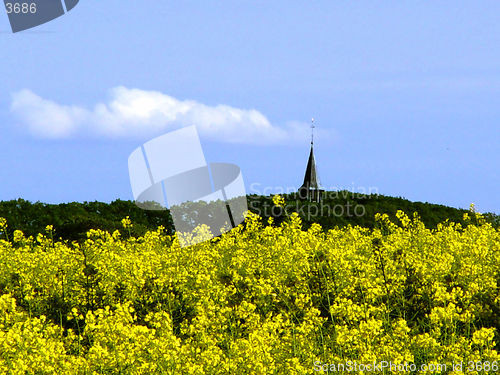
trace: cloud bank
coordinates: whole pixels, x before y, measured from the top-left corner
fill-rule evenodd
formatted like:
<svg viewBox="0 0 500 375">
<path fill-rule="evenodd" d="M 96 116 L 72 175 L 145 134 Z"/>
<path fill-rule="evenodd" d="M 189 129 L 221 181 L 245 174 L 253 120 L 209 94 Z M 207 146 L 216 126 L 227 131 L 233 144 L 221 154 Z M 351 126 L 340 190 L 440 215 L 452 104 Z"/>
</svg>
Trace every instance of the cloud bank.
<svg viewBox="0 0 500 375">
<path fill-rule="evenodd" d="M 227 105 L 208 106 L 193 100 L 182 101 L 160 92 L 116 87 L 110 91 L 110 100 L 106 103 L 99 103 L 91 110 L 78 106 L 61 105 L 50 100 L 44 99 L 27 89 L 12 94 L 11 111 L 19 121 L 33 136 L 52 139 L 65 139 L 80 136 L 115 138 L 129 138 L 159 135 L 185 126 L 196 125 L 199 134 L 213 140 L 234 143 L 252 143 L 256 144 L 281 143 L 307 140 L 310 130 L 307 123 L 291 122 L 281 127 L 272 125 L 264 115 L 255 109 L 247 110 L 235 108 Z"/>
</svg>

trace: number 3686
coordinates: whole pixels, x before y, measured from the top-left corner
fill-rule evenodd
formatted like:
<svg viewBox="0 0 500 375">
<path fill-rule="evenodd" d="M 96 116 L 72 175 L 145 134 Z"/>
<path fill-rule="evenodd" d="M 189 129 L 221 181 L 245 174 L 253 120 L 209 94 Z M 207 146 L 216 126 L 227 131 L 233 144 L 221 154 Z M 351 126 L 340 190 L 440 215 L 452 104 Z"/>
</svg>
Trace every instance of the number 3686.
<svg viewBox="0 0 500 375">
<path fill-rule="evenodd" d="M 27 3 L 21 3 L 23 4 L 18 3 L 14 3 L 14 4 L 10 3 L 6 3 L 6 7 L 7 13 L 35 13 L 36 11 L 36 4 L 34 3 L 29 4 Z"/>
</svg>

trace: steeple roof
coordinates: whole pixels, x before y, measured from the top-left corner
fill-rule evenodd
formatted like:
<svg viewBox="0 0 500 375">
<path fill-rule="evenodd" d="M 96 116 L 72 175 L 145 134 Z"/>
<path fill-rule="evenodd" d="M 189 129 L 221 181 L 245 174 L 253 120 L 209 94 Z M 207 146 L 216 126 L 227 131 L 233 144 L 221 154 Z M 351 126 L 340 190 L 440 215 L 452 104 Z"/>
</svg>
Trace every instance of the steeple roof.
<svg viewBox="0 0 500 375">
<path fill-rule="evenodd" d="M 313 144 L 311 141 L 311 148 L 310 153 L 303 184 L 301 188 L 304 188 L 314 190 L 324 190 L 321 184 L 317 168 L 313 151 Z"/>
</svg>

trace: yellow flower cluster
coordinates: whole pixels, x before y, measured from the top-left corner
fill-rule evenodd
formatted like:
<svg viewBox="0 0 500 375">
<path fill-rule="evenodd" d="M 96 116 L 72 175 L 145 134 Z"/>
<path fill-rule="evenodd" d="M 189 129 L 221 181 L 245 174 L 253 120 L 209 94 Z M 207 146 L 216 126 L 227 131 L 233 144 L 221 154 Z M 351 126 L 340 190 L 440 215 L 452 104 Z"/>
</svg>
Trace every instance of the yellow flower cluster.
<svg viewBox="0 0 500 375">
<path fill-rule="evenodd" d="M 399 224 L 390 222 L 387 215 L 377 215 L 378 228 L 371 230 L 353 226 L 323 232 L 318 224 L 304 232 L 299 216 L 293 214 L 279 226 L 262 226 L 258 217 L 250 213 L 244 225 L 217 238 L 188 247 L 179 247 L 179 238 L 165 235 L 163 227 L 140 238 L 121 239 L 119 232 L 89 231 L 87 240 L 83 244 L 54 242 L 51 225 L 34 240 L 15 230 L 12 242 L 0 240 L 0 374 L 316 374 L 314 363 L 377 362 L 446 363 L 476 361 L 499 361 L 497 332 L 500 297 L 499 293 L 500 233 L 482 220 L 465 228 L 447 221 L 434 230 L 427 230 L 416 215 L 412 219 L 398 211 Z M 122 221 L 125 229 L 133 225 L 127 218 Z M 275 205 L 283 204 L 281 197 L 274 197 Z M 5 227 L 7 222 L 0 218 L 0 226 Z"/>
</svg>

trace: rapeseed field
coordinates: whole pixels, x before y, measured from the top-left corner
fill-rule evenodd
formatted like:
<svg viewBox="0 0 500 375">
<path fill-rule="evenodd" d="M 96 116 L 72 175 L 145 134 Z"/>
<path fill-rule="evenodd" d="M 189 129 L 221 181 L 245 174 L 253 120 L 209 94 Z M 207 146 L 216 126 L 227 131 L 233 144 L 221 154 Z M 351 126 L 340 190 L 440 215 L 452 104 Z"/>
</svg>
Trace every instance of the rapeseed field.
<svg viewBox="0 0 500 375">
<path fill-rule="evenodd" d="M 497 371 L 500 313 L 499 273 L 500 257 L 500 233 L 472 210 L 464 218 L 469 226 L 445 222 L 435 230 L 427 230 L 416 215 L 396 214 L 400 222 L 392 223 L 386 215 L 377 215 L 378 227 L 372 230 L 354 226 L 324 232 L 318 224 L 302 231 L 300 218 L 294 213 L 280 226 L 263 226 L 258 216 L 249 213 L 245 225 L 214 239 L 182 249 L 176 237 L 165 234 L 162 227 L 139 238 L 95 230 L 88 231 L 88 240 L 81 244 L 56 241 L 52 238 L 53 228 L 48 226 L 45 234 L 27 238 L 18 230 L 11 239 L 0 240 L 0 374 L 284 374 L 371 373 L 357 368 L 351 371 L 338 368 L 340 363 L 374 364 L 381 363 L 427 365 L 431 373 L 460 373 L 452 364 L 463 363 L 463 373 L 473 363 L 472 373 Z M 395 366 L 374 373 L 421 373 Z M 125 229 L 133 226 L 129 219 L 123 219 Z M 0 218 L 0 229 L 9 224 Z M 276 196 L 275 205 L 284 203 Z"/>
</svg>

